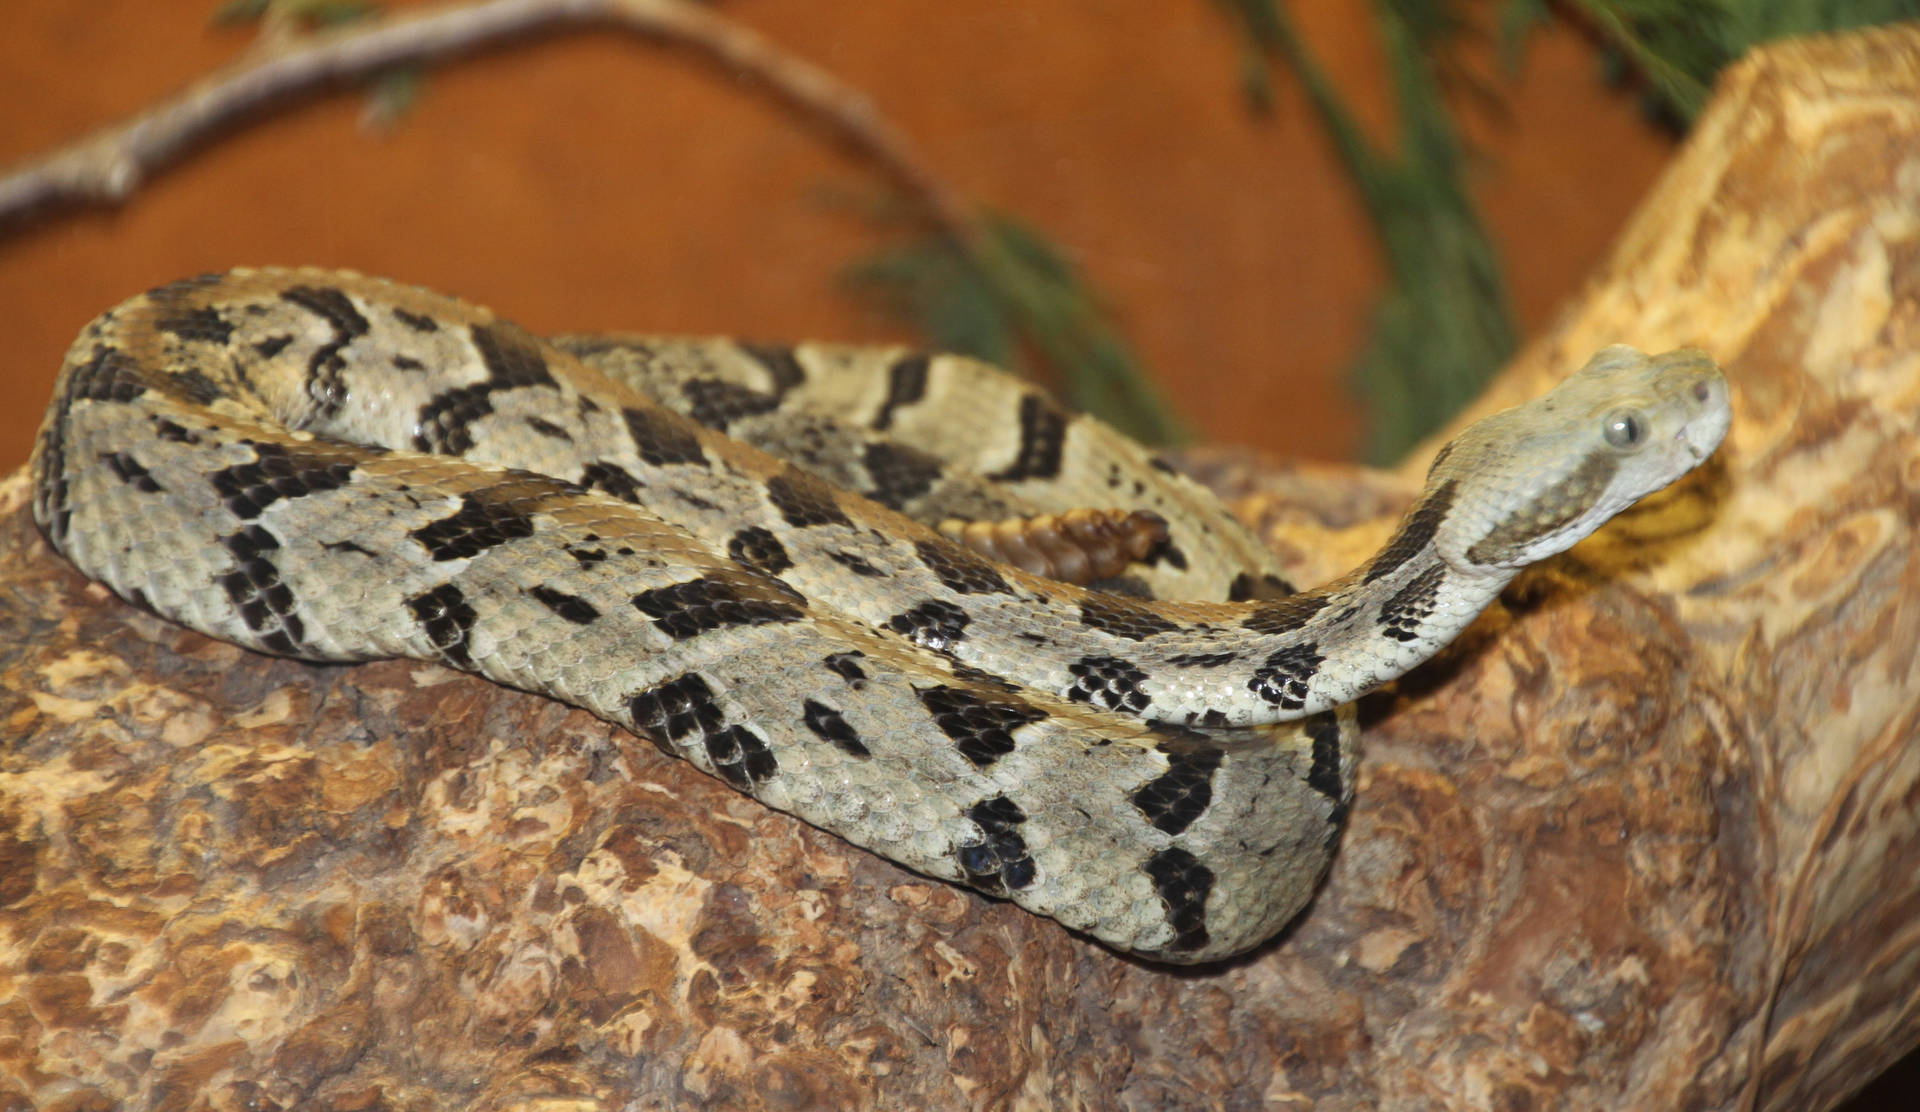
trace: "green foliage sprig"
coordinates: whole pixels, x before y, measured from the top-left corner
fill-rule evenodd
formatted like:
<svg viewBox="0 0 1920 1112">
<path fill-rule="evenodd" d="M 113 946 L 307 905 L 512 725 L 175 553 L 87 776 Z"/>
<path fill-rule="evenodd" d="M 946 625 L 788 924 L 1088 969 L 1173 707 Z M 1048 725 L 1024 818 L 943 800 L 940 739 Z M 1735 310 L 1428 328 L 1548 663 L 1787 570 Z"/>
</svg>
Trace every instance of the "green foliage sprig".
<svg viewBox="0 0 1920 1112">
<path fill-rule="evenodd" d="M 381 5 L 373 0 L 226 0 L 213 12 L 212 21 L 217 25 L 238 25 L 264 22 L 270 14 L 277 14 L 301 29 L 323 29 L 357 22 L 381 14 Z M 418 65 L 398 65 L 381 72 L 367 82 L 367 102 L 362 117 L 363 125 L 384 132 L 398 125 L 418 100 L 424 79 L 424 69 Z"/>
<path fill-rule="evenodd" d="M 1387 57 L 1398 118 L 1398 138 L 1393 151 L 1377 144 L 1366 134 L 1311 51 L 1273 0 L 1228 0 L 1251 42 L 1292 69 L 1329 136 L 1371 219 L 1387 263 L 1388 287 L 1376 306 L 1366 347 L 1350 372 L 1370 410 L 1365 455 L 1373 463 L 1390 463 L 1478 394 L 1487 378 L 1513 350 L 1515 335 L 1499 259 L 1464 186 L 1465 154 L 1442 97 L 1441 70 L 1451 41 L 1470 26 L 1448 4 L 1437 0 L 1397 0 L 1375 3 L 1376 23 Z"/>
<path fill-rule="evenodd" d="M 1560 0 L 1508 0 L 1501 14 L 1502 35 L 1510 58 L 1516 56 L 1525 31 L 1560 12 L 1592 28 L 1615 53 L 1620 70 L 1643 80 L 1655 113 L 1681 127 L 1691 123 L 1704 105 L 1717 72 L 1755 46 L 1784 37 L 1862 27 L 1920 17 L 1920 0 Z"/>
<path fill-rule="evenodd" d="M 1370 408 L 1366 457 L 1377 464 L 1392 461 L 1474 397 L 1514 346 L 1514 331 L 1501 264 L 1464 185 L 1466 158 L 1441 95 L 1451 43 L 1471 26 L 1463 0 L 1376 0 L 1373 6 L 1394 89 L 1400 132 L 1392 154 L 1369 141 L 1276 0 L 1216 0 L 1241 30 L 1249 58 L 1276 57 L 1296 75 L 1330 136 L 1372 220 L 1389 272 L 1388 288 L 1375 309 L 1368 345 L 1352 367 L 1353 380 Z M 1611 48 L 1617 71 L 1642 81 L 1656 113 L 1681 128 L 1704 106 L 1716 73 L 1758 43 L 1787 35 L 1836 30 L 1920 16 L 1918 0 L 1507 0 L 1498 21 L 1508 63 L 1515 65 L 1527 30 L 1558 14 L 1590 27 Z M 1274 96 L 1263 69 L 1242 66 L 1251 105 L 1264 112 Z"/>
</svg>

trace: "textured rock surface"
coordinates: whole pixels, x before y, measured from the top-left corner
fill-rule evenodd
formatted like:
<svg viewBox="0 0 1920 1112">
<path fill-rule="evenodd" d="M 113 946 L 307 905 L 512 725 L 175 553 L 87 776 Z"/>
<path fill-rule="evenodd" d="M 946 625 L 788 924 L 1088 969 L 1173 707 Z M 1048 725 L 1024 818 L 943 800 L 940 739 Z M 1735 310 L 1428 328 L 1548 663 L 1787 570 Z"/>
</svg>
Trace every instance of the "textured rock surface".
<svg viewBox="0 0 1920 1112">
<path fill-rule="evenodd" d="M 1581 302 L 1502 379 L 1488 405 L 1532 394 L 1605 342 L 1704 346 L 1730 369 L 1738 419 L 1717 464 L 1517 586 L 1460 644 L 1393 694 L 1372 701 L 1361 795 L 1327 889 L 1288 935 L 1246 961 L 1174 972 L 1120 958 L 1020 912 L 910 875 L 764 808 L 581 713 L 421 664 L 320 668 L 250 656 L 133 611 L 75 576 L 31 530 L 18 475 L 0 496 L 0 1107 L 90 1108 L 1209 1107 L 1824 1108 L 1920 1039 L 1920 873 L 1912 865 L 1920 830 L 1920 555 L 1920 32 L 1785 45 L 1732 72 L 1695 137 Z M 1314 571 L 1333 571 L 1374 545 L 1416 476 L 1300 475 L 1216 456 L 1200 461 Z"/>
</svg>

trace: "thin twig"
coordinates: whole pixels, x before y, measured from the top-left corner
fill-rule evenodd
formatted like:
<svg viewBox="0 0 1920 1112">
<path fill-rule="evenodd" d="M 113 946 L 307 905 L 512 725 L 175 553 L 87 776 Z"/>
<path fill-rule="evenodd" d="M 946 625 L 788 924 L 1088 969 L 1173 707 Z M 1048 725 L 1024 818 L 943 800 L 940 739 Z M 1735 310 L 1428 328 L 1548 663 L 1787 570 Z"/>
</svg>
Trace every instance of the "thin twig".
<svg viewBox="0 0 1920 1112">
<path fill-rule="evenodd" d="M 980 232 L 969 207 L 926 168 L 904 138 L 879 116 L 869 101 L 822 69 L 786 53 L 754 32 L 688 0 L 483 0 L 406 12 L 388 18 L 294 36 L 264 35 L 251 51 L 173 97 L 44 156 L 29 159 L 0 176 L 0 229 L 19 224 L 24 215 L 53 205 L 116 204 L 133 194 L 144 180 L 223 127 L 303 92 L 361 77 L 401 64 L 431 61 L 539 30 L 605 25 L 692 48 L 758 81 L 763 87 L 827 127 L 840 140 L 868 158 L 923 203 L 931 220 L 964 245 L 977 244 Z"/>
</svg>

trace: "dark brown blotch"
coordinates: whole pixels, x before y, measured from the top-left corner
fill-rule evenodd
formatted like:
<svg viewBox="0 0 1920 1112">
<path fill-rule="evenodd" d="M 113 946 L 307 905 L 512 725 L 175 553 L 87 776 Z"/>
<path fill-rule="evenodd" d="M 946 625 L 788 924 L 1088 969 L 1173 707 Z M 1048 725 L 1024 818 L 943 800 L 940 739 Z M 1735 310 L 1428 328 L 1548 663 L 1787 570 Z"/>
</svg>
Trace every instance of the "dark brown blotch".
<svg viewBox="0 0 1920 1112">
<path fill-rule="evenodd" d="M 1134 805 L 1153 826 L 1170 835 L 1180 834 L 1205 812 L 1212 800 L 1212 780 L 1224 757 L 1223 750 L 1210 744 L 1182 739 L 1159 747 L 1168 760 L 1167 770 L 1135 791 L 1130 798 Z"/>
<path fill-rule="evenodd" d="M 1068 420 L 1067 414 L 1045 397 L 1036 393 L 1028 393 L 1022 396 L 1019 409 L 1020 438 L 1014 462 L 988 477 L 1006 482 L 1053 478 L 1060 473 Z"/>
<path fill-rule="evenodd" d="M 1429 494 L 1403 521 L 1395 535 L 1370 564 L 1364 578 L 1364 582 L 1372 582 L 1392 573 L 1430 545 L 1440 525 L 1451 510 L 1458 480 L 1448 480 Z"/>
<path fill-rule="evenodd" d="M 1170 953 L 1189 953 L 1204 948 L 1211 939 L 1205 923 L 1206 908 L 1215 879 L 1214 874 L 1191 852 L 1177 846 L 1156 852 L 1143 867 L 1166 908 L 1167 918 L 1176 936 L 1166 948 Z"/>
<path fill-rule="evenodd" d="M 796 467 L 790 466 L 767 481 L 766 488 L 769 501 L 789 525 L 798 528 L 829 526 L 852 527 L 852 521 L 839 504 L 837 490 L 813 475 Z"/>
</svg>

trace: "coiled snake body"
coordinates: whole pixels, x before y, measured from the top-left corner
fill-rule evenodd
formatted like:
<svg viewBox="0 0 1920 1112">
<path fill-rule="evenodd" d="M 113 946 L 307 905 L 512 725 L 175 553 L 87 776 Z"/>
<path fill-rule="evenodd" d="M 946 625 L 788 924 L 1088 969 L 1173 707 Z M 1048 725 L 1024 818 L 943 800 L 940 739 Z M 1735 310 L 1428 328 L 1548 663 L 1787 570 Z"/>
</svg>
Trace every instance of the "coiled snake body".
<svg viewBox="0 0 1920 1112">
<path fill-rule="evenodd" d="M 1123 438 L 973 361 L 886 350 L 584 337 L 547 342 L 464 302 L 352 273 L 258 270 L 188 280 L 133 299 L 92 322 L 73 346 L 32 459 L 35 518 L 61 553 L 126 599 L 207 634 L 265 652 L 317 660 L 423 658 L 549 694 L 631 729 L 757 798 L 914 869 L 1005 897 L 1117 947 L 1176 962 L 1243 952 L 1278 930 L 1306 901 L 1327 865 L 1354 782 L 1352 714 L 1334 709 L 1424 660 L 1464 627 L 1525 564 L 1561 550 L 1709 455 L 1728 427 L 1727 385 L 1704 355 L 1611 348 L 1544 398 L 1476 424 L 1441 452 L 1422 496 L 1388 545 L 1364 566 L 1326 588 L 1285 594 L 1262 547 L 1206 495 Z M 1138 508 L 1165 525 L 1126 559 L 1046 518 L 1002 532 L 1093 563 L 1094 590 L 1006 567 L 908 518 L 986 522 L 1081 509 Z"/>
</svg>

